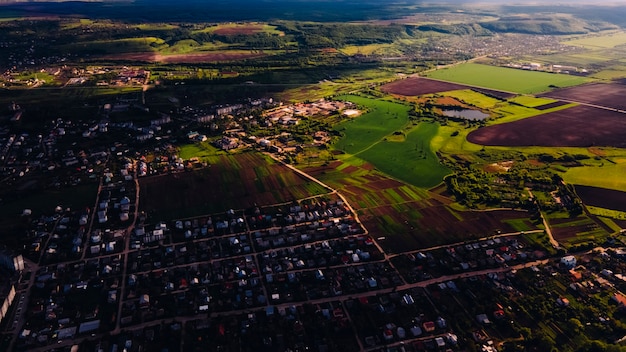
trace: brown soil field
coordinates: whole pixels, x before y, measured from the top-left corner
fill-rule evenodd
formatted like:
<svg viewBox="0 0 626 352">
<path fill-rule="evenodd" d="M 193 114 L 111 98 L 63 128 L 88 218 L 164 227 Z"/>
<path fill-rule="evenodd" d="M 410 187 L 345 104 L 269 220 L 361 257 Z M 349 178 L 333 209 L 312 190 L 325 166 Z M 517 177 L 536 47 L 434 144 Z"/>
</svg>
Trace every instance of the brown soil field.
<svg viewBox="0 0 626 352">
<path fill-rule="evenodd" d="M 555 102 L 546 104 L 539 106 L 533 107 L 536 109 L 541 111 L 546 110 L 557 107 L 562 106 L 568 104 L 567 102 L 561 101 L 557 101 Z"/>
<path fill-rule="evenodd" d="M 587 224 L 583 225 L 563 227 L 553 227 L 551 230 L 553 236 L 556 241 L 563 243 L 567 242 L 571 242 L 573 238 L 575 238 L 578 234 L 595 230 L 598 228 L 598 224 Z"/>
<path fill-rule="evenodd" d="M 345 196 L 358 213 L 361 220 L 374 238 L 385 237 L 378 242 L 389 253 L 400 253 L 448 243 L 453 243 L 494 234 L 498 230 L 511 233 L 515 230 L 504 220 L 528 218 L 528 213 L 524 211 L 501 210 L 493 211 L 452 211 L 448 206 L 452 201 L 448 196 L 444 185 L 430 191 L 420 190 L 388 177 L 376 171 L 363 175 L 363 171 L 371 168 L 370 164 L 366 163 L 357 167 L 349 166 L 340 171 L 336 168 L 341 165 L 341 161 L 334 161 L 330 165 L 306 168 L 306 172 L 339 190 Z M 537 228 L 531 223 L 528 219 L 528 228 Z"/>
<path fill-rule="evenodd" d="M 435 80 L 419 77 L 412 77 L 399 80 L 384 85 L 380 88 L 383 92 L 407 96 L 414 96 L 437 93 L 447 91 L 465 89 L 469 88 L 467 86 L 446 82 Z"/>
<path fill-rule="evenodd" d="M 212 32 L 218 35 L 231 36 L 238 35 L 249 35 L 261 32 L 263 31 L 263 26 L 258 24 L 244 24 L 246 25 L 229 26 L 225 26 L 217 29 Z"/>
<path fill-rule="evenodd" d="M 219 162 L 199 170 L 142 178 L 140 180 L 140 210 L 168 219 L 181 218 L 223 212 L 229 209 L 243 209 L 255 205 L 262 206 L 288 202 L 315 195 L 329 193 L 323 187 L 302 177 L 286 167 L 268 160 L 256 153 L 242 153 L 244 154 L 221 156 Z"/>
<path fill-rule="evenodd" d="M 384 249 L 391 253 L 398 253 L 479 238 L 492 235 L 499 231 L 503 233 L 515 232 L 515 228 L 503 221 L 507 220 L 528 218 L 528 213 L 524 211 L 505 210 L 489 211 L 474 211 L 458 212 L 455 217 L 445 205 L 426 206 L 425 202 L 410 202 L 405 205 L 410 208 L 418 209 L 422 217 L 416 221 L 407 221 L 407 215 L 398 211 L 397 206 L 387 205 L 368 210 L 361 218 L 366 227 L 374 237 L 386 235 L 386 239 L 379 242 Z M 392 235 L 388 235 L 389 229 L 396 229 L 400 230 Z M 529 220 L 528 225 L 534 227 Z M 457 216 L 462 217 L 461 221 Z"/>
<path fill-rule="evenodd" d="M 626 96 L 626 86 L 619 84 L 596 83 L 567 88 L 559 89 L 541 95 L 541 96 L 550 98 L 567 100 L 596 105 L 622 110 L 626 110 L 626 99 L 623 98 Z"/>
<path fill-rule="evenodd" d="M 585 204 L 598 207 L 626 212 L 626 192 L 595 187 L 576 185 L 576 192 L 583 202 Z"/>
<path fill-rule="evenodd" d="M 497 146 L 538 146 L 557 147 L 561 146 L 578 147 L 598 146 L 621 147 L 626 147 L 626 115 L 617 112 L 586 106 L 576 106 L 571 108 L 508 123 L 479 128 L 468 135 L 467 140 L 480 145 Z"/>
<path fill-rule="evenodd" d="M 153 62 L 170 63 L 174 64 L 179 63 L 196 63 L 211 62 L 232 61 L 263 57 L 267 54 L 259 53 L 230 53 L 227 51 L 222 51 L 220 52 L 210 52 L 186 54 L 181 54 L 163 55 L 151 52 L 123 53 L 124 54 L 107 55 L 100 58 L 102 59 L 116 61 L 130 61 Z"/>
</svg>

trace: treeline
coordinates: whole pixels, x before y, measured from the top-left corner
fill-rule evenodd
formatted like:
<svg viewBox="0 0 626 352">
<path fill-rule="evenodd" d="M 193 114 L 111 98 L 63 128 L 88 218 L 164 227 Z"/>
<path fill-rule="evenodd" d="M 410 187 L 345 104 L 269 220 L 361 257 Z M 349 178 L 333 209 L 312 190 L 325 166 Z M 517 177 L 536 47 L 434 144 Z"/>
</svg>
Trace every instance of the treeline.
<svg viewBox="0 0 626 352">
<path fill-rule="evenodd" d="M 335 23 L 331 24 L 319 23 L 285 22 L 280 24 L 278 28 L 288 34 L 293 35 L 298 42 L 300 44 L 307 48 L 326 48 L 330 47 L 337 48 L 347 45 L 362 45 L 378 43 L 390 43 L 397 39 L 408 35 L 405 25 L 391 25 L 349 24 Z"/>
</svg>

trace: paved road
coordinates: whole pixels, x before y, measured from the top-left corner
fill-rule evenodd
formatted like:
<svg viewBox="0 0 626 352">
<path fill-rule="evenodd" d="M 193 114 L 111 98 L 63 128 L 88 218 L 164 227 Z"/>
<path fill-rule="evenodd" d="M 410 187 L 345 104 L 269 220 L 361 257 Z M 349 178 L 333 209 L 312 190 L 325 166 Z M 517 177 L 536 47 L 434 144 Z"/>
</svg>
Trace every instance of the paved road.
<svg viewBox="0 0 626 352">
<path fill-rule="evenodd" d="M 122 253 L 124 257 L 124 263 L 123 263 L 120 293 L 119 297 L 118 310 L 116 316 L 116 328 L 110 333 L 117 334 L 121 331 L 121 316 L 123 304 L 122 303 L 124 296 L 127 279 L 129 251 L 130 251 L 130 240 L 131 234 L 138 220 L 139 210 L 140 186 L 138 179 L 137 163 L 133 160 L 134 173 L 133 177 L 135 185 L 135 196 L 133 220 L 131 224 L 126 228 L 124 236 L 124 249 Z"/>
</svg>

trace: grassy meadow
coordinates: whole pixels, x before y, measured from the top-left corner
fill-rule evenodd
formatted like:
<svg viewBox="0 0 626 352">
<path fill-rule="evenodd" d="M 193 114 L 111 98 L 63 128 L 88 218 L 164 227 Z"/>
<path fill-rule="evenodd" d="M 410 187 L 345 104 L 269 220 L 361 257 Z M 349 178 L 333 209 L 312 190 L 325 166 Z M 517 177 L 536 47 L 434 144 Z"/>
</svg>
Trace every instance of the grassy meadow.
<svg viewBox="0 0 626 352">
<path fill-rule="evenodd" d="M 592 186 L 623 191 L 626 191 L 626 168 L 626 162 L 622 162 L 618 163 L 605 163 L 600 166 L 591 166 L 571 168 L 561 175 L 564 180 L 569 183 L 581 185 Z"/>
<path fill-rule="evenodd" d="M 359 163 L 354 159 L 359 159 L 371 163 L 379 170 L 395 178 L 419 187 L 430 188 L 440 183 L 445 175 L 451 173 L 449 169 L 440 164 L 431 145 L 433 139 L 438 133 L 439 125 L 431 122 L 410 123 L 408 116 L 409 106 L 398 103 L 376 99 L 353 96 L 345 96 L 339 98 L 351 101 L 366 109 L 366 113 L 357 118 L 339 124 L 336 129 L 343 133 L 343 137 L 335 143 L 335 147 L 348 153 L 343 157 L 347 163 Z"/>
<path fill-rule="evenodd" d="M 599 35 L 593 35 L 577 38 L 572 39 L 562 42 L 563 44 L 582 47 L 585 48 L 614 48 L 622 45 L 626 45 L 626 32 L 613 32 L 603 33 Z"/>
<path fill-rule="evenodd" d="M 548 91 L 555 87 L 565 87 L 578 85 L 590 81 L 586 78 L 560 74 L 555 74 L 544 72 L 528 71 L 524 70 L 471 63 L 465 63 L 450 67 L 429 72 L 426 77 L 452 82 L 520 94 L 533 94 Z"/>
</svg>

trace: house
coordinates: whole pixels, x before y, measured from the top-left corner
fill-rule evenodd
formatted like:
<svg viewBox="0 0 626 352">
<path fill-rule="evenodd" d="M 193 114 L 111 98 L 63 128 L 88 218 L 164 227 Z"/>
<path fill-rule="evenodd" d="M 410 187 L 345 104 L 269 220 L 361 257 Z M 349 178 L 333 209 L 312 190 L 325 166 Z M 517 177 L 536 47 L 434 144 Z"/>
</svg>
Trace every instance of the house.
<svg viewBox="0 0 626 352">
<path fill-rule="evenodd" d="M 569 271 L 569 272 L 571 280 L 574 281 L 580 281 L 582 278 L 582 273 L 578 271 L 572 270 Z"/>
<path fill-rule="evenodd" d="M 435 331 L 436 326 L 434 322 L 432 321 L 427 321 L 422 324 L 423 330 L 426 332 L 431 332 Z"/>
<path fill-rule="evenodd" d="M 487 315 L 483 313 L 476 316 L 476 318 L 477 322 L 484 325 L 488 324 L 492 323 L 491 322 L 487 316 Z"/>
<path fill-rule="evenodd" d="M 573 269 L 576 265 L 577 261 L 575 257 L 572 255 L 567 255 L 569 256 L 562 257 L 560 261 L 560 263 L 569 269 Z"/>
<path fill-rule="evenodd" d="M 150 303 L 150 298 L 148 294 L 142 294 L 139 299 L 139 304 L 142 309 L 147 308 L 149 307 Z"/>
<path fill-rule="evenodd" d="M 105 223 L 108 221 L 108 218 L 105 210 L 101 210 L 103 211 L 98 211 L 97 216 L 98 214 L 98 220 L 100 224 Z"/>
<path fill-rule="evenodd" d="M 620 293 L 617 293 L 611 297 L 611 301 L 615 302 L 618 306 L 619 307 L 622 309 L 626 308 L 626 297 L 624 294 Z"/>
</svg>

